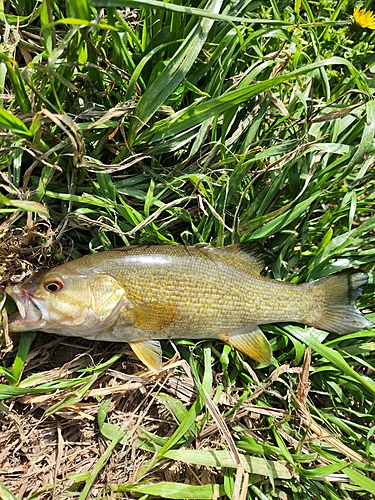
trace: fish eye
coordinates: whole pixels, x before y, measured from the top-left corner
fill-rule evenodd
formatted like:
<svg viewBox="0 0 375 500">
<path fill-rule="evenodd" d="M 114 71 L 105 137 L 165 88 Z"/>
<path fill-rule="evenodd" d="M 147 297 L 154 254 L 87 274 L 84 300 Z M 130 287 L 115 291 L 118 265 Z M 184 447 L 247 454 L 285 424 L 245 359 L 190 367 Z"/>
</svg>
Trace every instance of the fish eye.
<svg viewBox="0 0 375 500">
<path fill-rule="evenodd" d="M 44 288 L 48 291 L 52 293 L 55 293 L 59 291 L 64 287 L 64 284 L 63 279 L 57 276 L 50 276 L 45 280 L 44 284 Z"/>
</svg>

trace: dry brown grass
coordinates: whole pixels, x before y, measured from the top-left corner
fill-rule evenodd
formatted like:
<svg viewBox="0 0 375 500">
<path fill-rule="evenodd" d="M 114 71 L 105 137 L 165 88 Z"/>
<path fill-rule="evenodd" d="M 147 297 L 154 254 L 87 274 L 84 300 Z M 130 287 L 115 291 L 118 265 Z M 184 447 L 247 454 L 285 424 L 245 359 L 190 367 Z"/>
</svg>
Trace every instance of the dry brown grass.
<svg viewBox="0 0 375 500">
<path fill-rule="evenodd" d="M 164 393 L 178 398 L 188 405 L 196 392 L 190 381 L 175 369 L 169 370 L 160 377 L 129 375 L 140 371 L 140 366 L 129 351 L 124 361 L 119 361 L 98 378 L 84 399 L 55 413 L 51 416 L 46 416 L 46 412 L 71 394 L 71 390 L 59 391 L 52 395 L 33 395 L 17 398 L 2 404 L 2 412 L 0 442 L 0 480 L 20 499 L 28 498 L 37 491 L 47 488 L 46 492 L 37 498 L 45 499 L 54 498 L 74 498 L 78 493 L 69 493 L 69 487 L 75 482 L 68 477 L 90 472 L 108 445 L 108 441 L 101 435 L 97 421 L 97 415 L 103 398 L 112 395 L 108 416 L 108 422 L 119 426 L 124 425 L 131 431 L 132 437 L 128 445 L 119 445 L 101 472 L 91 492 L 91 498 L 108 494 L 108 485 L 118 485 L 135 481 L 138 471 L 153 454 L 139 449 L 136 444 L 140 427 L 164 437 L 171 435 L 177 426 L 164 407 L 155 397 L 162 387 Z M 44 381 L 68 377 L 79 367 L 91 360 L 96 364 L 124 349 L 124 345 L 113 345 L 108 349 L 106 344 L 88 342 L 78 339 L 72 342 L 63 338 L 52 338 L 47 334 L 40 333 L 37 337 L 36 345 L 29 355 L 26 370 L 42 374 Z M 163 463 L 151 475 L 157 480 L 187 481 L 189 485 L 209 480 L 210 474 L 207 470 L 198 471 L 181 464 Z M 213 435 L 209 435 L 203 440 L 202 445 L 212 444 Z"/>
</svg>

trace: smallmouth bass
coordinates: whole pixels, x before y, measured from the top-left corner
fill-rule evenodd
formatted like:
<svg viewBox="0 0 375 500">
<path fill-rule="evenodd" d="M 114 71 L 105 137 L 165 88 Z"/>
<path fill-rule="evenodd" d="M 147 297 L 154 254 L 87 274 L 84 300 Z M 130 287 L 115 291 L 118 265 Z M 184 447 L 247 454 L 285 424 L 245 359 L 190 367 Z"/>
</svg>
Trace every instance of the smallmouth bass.
<svg viewBox="0 0 375 500">
<path fill-rule="evenodd" d="M 339 334 L 354 332 L 372 325 L 355 306 L 355 299 L 360 296 L 368 278 L 365 272 L 346 271 L 309 283 L 297 285 L 264 277 L 260 273 L 264 266 L 260 258 L 244 251 L 241 244 L 216 248 L 163 245 L 159 246 L 134 246 L 93 254 L 35 274 L 19 285 L 7 286 L 6 291 L 16 303 L 18 311 L 9 318 L 9 331 L 14 332 L 36 330 L 68 336 L 78 336 L 90 339 L 129 343 L 136 355 L 152 370 L 159 371 L 162 362 L 161 339 L 184 338 L 196 339 L 219 338 L 259 362 L 270 363 L 272 358 L 271 346 L 258 325 L 280 322 L 296 322 Z"/>
</svg>

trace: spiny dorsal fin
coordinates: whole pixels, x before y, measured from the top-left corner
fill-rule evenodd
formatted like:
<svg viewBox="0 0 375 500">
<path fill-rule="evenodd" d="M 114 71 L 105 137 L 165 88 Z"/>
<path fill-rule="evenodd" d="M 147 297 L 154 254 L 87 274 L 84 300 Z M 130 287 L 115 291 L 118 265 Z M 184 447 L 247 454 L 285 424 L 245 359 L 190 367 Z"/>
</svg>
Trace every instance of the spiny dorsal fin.
<svg viewBox="0 0 375 500">
<path fill-rule="evenodd" d="M 247 271 L 253 273 L 259 273 L 265 268 L 265 251 L 260 251 L 260 246 L 252 243 L 241 243 L 237 244 L 234 244 L 223 247 L 203 247 L 202 249 L 208 253 L 212 258 L 227 259 L 230 265 L 245 272 Z"/>
</svg>

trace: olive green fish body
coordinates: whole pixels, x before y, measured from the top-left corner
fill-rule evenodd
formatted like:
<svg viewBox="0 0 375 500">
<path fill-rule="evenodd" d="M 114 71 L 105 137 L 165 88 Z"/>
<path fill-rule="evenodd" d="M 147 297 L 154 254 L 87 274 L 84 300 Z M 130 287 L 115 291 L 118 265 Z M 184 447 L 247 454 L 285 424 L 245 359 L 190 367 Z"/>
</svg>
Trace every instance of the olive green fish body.
<svg viewBox="0 0 375 500">
<path fill-rule="evenodd" d="M 339 333 L 355 331 L 370 325 L 355 306 L 354 300 L 361 292 L 361 287 L 368 281 L 365 273 L 341 273 L 311 283 L 296 285 L 267 278 L 260 275 L 263 264 L 259 259 L 243 251 L 238 244 L 222 248 L 171 246 L 139 246 L 94 254 L 36 274 L 20 286 L 6 288 L 18 305 L 19 313 L 10 317 L 10 329 L 14 331 L 37 329 L 48 332 L 111 341 L 128 342 L 137 355 L 152 369 L 158 369 L 162 360 L 159 339 L 176 338 L 219 338 L 261 362 L 271 362 L 271 347 L 258 325 L 277 322 L 297 322 Z"/>
<path fill-rule="evenodd" d="M 231 266 L 230 259 L 212 259 L 210 249 L 191 248 L 187 254 L 184 247 L 171 247 L 176 253 L 167 252 L 163 255 L 152 255 L 152 246 L 142 250 L 147 256 L 128 255 L 121 256 L 109 263 L 113 274 L 124 289 L 129 306 L 120 317 L 113 330 L 113 334 L 122 337 L 134 309 L 145 316 L 144 321 L 140 316 L 138 323 L 142 324 L 148 336 L 157 339 L 182 337 L 197 338 L 215 338 L 220 333 L 238 332 L 249 326 L 282 321 L 302 321 L 304 314 L 300 312 L 303 307 L 308 310 L 310 303 L 310 296 L 298 286 L 265 278 L 255 273 L 251 274 L 242 269 Z M 134 333 L 130 329 L 126 341 L 139 339 L 140 332 L 134 329 Z"/>
</svg>

